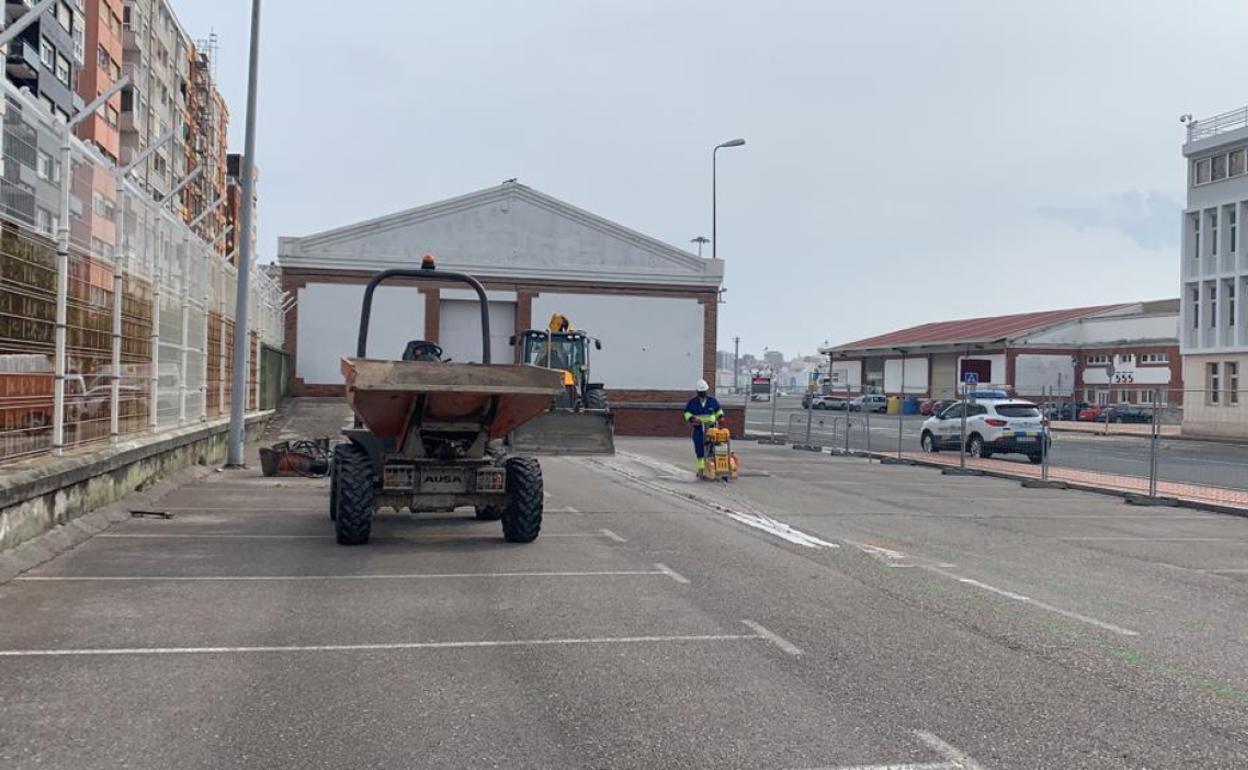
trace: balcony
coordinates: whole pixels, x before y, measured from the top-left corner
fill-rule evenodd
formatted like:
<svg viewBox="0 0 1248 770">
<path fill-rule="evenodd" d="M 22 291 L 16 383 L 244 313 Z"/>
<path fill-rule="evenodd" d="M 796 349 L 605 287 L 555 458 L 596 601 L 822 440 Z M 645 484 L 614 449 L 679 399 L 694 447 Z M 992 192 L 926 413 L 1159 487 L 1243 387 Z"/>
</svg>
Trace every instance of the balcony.
<svg viewBox="0 0 1248 770">
<path fill-rule="evenodd" d="M 27 81 L 37 80 L 41 64 L 37 48 L 23 39 L 11 41 L 6 59 L 6 72 L 11 80 L 19 83 Z"/>
</svg>

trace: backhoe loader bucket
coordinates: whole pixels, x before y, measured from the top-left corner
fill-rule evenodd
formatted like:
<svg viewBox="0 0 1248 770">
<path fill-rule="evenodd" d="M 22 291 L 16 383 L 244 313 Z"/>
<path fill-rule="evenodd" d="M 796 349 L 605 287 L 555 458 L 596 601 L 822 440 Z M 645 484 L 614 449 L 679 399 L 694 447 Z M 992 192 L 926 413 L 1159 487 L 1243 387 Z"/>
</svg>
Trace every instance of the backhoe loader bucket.
<svg viewBox="0 0 1248 770">
<path fill-rule="evenodd" d="M 577 411 L 562 409 L 556 409 L 536 416 L 513 430 L 509 437 L 508 442 L 514 452 L 529 455 L 614 455 L 613 415 L 609 412 L 594 410 Z"/>
</svg>

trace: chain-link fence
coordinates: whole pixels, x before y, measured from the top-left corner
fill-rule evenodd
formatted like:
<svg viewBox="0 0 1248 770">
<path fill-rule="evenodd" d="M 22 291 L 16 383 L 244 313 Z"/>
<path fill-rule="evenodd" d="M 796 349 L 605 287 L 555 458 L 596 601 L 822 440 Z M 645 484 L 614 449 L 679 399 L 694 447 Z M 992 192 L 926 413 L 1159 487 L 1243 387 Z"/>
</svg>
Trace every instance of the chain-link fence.
<svg viewBox="0 0 1248 770">
<path fill-rule="evenodd" d="M 227 414 L 231 398 L 235 269 L 213 244 L 204 241 L 166 205 L 130 182 L 95 149 L 69 136 L 66 125 L 8 82 L 2 80 L 2 169 L 0 173 L 0 461 L 145 431 L 161 431 Z M 257 268 L 251 279 L 248 405 L 254 410 L 259 401 L 258 363 L 262 344 L 280 349 L 284 330 L 281 290 L 269 276 Z"/>
</svg>

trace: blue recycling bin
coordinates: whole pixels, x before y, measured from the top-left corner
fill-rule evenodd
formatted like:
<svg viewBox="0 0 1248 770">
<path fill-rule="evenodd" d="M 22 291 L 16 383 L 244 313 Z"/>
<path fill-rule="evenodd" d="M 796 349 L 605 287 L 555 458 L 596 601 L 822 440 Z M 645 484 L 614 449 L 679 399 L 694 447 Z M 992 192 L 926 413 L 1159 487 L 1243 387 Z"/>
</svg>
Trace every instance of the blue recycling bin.
<svg viewBox="0 0 1248 770">
<path fill-rule="evenodd" d="M 919 413 L 919 399 L 915 396 L 907 396 L 904 401 L 902 413 L 905 415 L 915 415 Z"/>
</svg>

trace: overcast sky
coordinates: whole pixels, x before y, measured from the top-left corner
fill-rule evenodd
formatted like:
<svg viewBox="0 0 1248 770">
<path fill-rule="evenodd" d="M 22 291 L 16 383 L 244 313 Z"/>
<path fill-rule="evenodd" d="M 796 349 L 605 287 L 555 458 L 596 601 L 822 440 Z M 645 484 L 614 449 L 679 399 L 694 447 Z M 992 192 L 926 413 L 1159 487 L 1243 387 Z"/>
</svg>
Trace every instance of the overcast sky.
<svg viewBox="0 0 1248 770">
<path fill-rule="evenodd" d="M 273 260 L 278 235 L 301 235 L 491 186 L 510 178 L 681 247 L 710 231 L 710 147 L 743 136 L 748 146 L 720 152 L 720 257 L 726 261 L 726 301 L 720 318 L 720 348 L 740 334 L 743 350 L 779 349 L 788 355 L 930 320 L 1177 296 L 1179 211 L 1185 197 L 1179 114 L 1211 115 L 1248 104 L 1241 73 L 1248 71 L 1248 4 L 1242 0 L 1098 0 L 890 2 L 701 0 L 440 0 L 264 0 L 258 144 L 261 259 Z M 231 149 L 242 149 L 249 4 L 246 0 L 174 0 L 191 36 L 220 35 L 218 78 L 232 110 Z"/>
</svg>

